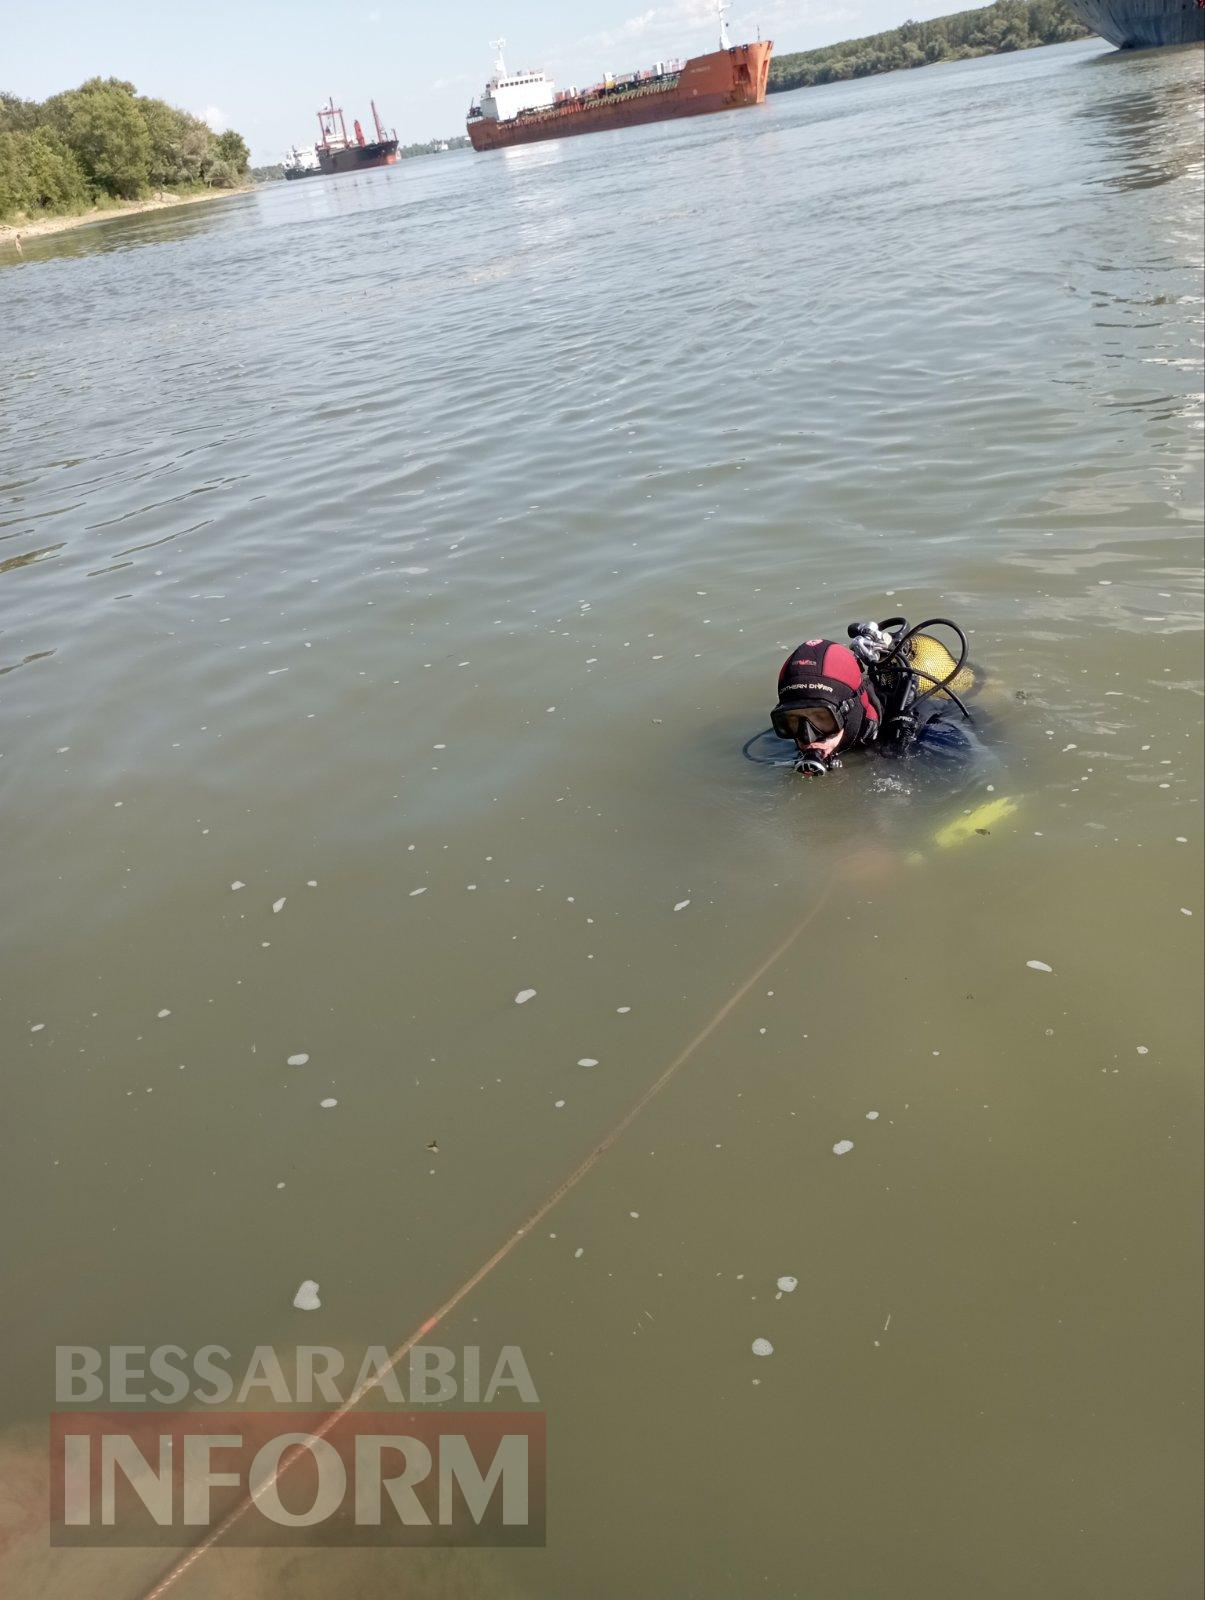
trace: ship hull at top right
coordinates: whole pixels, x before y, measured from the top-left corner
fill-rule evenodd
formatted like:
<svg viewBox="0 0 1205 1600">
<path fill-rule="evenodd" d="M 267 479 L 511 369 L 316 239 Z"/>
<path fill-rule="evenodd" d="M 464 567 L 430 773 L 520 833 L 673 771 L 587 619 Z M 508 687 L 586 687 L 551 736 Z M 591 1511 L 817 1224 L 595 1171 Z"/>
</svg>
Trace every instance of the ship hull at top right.
<svg viewBox="0 0 1205 1600">
<path fill-rule="evenodd" d="M 1090 30 L 1122 49 L 1151 48 L 1199 43 L 1205 40 L 1205 0 L 1065 0 L 1066 8 Z"/>
</svg>

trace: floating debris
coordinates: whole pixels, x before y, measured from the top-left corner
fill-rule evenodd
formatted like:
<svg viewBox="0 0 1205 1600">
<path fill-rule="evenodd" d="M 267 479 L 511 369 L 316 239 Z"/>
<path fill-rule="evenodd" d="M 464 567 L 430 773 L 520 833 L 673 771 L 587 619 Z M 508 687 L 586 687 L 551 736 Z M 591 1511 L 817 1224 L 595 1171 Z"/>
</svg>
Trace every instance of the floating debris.
<svg viewBox="0 0 1205 1600">
<path fill-rule="evenodd" d="M 517 1005 L 523 1005 L 536 996 L 537 991 L 534 989 L 525 989 L 518 992 L 515 997 L 514 1002 Z"/>
<path fill-rule="evenodd" d="M 577 1064 L 582 1067 L 589 1068 L 596 1067 L 600 1062 L 594 1058 L 580 1058 Z"/>
<path fill-rule="evenodd" d="M 880 1114 L 875 1109 L 866 1113 L 866 1120 L 872 1121 L 877 1120 Z"/>
<path fill-rule="evenodd" d="M 230 884 L 231 891 L 237 891 L 246 887 L 245 883 L 241 880 L 236 880 Z"/>
<path fill-rule="evenodd" d="M 782 1275 L 777 1280 L 777 1288 L 781 1293 L 786 1294 L 793 1293 L 798 1286 L 798 1279 L 791 1275 Z"/>
<path fill-rule="evenodd" d="M 294 1067 L 304 1066 L 309 1062 L 310 1058 L 309 1053 L 298 1053 L 287 1057 L 287 1065 Z"/>
<path fill-rule="evenodd" d="M 853 1149 L 853 1141 L 846 1139 L 842 1139 L 833 1145 L 833 1153 L 838 1156 L 841 1156 Z"/>
<path fill-rule="evenodd" d="M 278 914 L 284 907 L 286 903 L 286 897 L 281 897 L 274 902 L 272 906 L 272 910 L 274 914 Z"/>
<path fill-rule="evenodd" d="M 688 907 L 691 902 L 688 898 L 674 904 L 673 911 L 678 912 Z"/>
<path fill-rule="evenodd" d="M 320 1107 L 326 1109 L 335 1108 L 338 1104 L 338 1100 L 332 1097 L 328 1097 L 320 1101 Z"/>
<path fill-rule="evenodd" d="M 302 1282 L 295 1294 L 293 1300 L 293 1306 L 300 1310 L 307 1311 L 318 1310 L 321 1306 L 321 1301 L 319 1295 L 319 1285 L 317 1281 L 307 1279 Z"/>
<path fill-rule="evenodd" d="M 754 1340 L 751 1347 L 753 1354 L 760 1357 L 766 1357 L 772 1355 L 774 1348 L 771 1342 L 767 1339 L 759 1337 Z"/>
<path fill-rule="evenodd" d="M 1033 970 L 1048 973 L 1052 973 L 1053 969 L 1051 966 L 1039 960 L 1031 959 L 1026 962 L 1027 967 Z"/>
</svg>

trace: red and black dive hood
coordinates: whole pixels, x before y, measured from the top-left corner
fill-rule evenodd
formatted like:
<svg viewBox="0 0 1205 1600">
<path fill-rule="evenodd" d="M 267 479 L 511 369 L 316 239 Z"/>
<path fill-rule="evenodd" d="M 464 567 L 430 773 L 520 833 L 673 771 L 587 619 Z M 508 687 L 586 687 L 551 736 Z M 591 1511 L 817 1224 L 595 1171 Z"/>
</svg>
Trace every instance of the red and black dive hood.
<svg viewBox="0 0 1205 1600">
<path fill-rule="evenodd" d="M 782 732 L 798 719 L 790 714 L 805 713 L 809 706 L 827 709 L 835 717 L 842 734 L 837 749 L 844 750 L 873 741 L 879 732 L 880 709 L 861 663 L 848 647 L 829 640 L 819 639 L 804 642 L 795 649 L 783 665 L 778 680 L 779 702 L 771 716 L 776 734 L 794 738 L 793 732 Z"/>
</svg>

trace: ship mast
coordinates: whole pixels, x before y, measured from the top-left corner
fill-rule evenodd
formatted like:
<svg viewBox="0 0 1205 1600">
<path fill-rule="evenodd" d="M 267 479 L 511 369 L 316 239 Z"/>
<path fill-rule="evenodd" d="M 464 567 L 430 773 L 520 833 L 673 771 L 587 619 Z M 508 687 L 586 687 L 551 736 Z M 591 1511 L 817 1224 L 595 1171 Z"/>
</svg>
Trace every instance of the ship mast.
<svg viewBox="0 0 1205 1600">
<path fill-rule="evenodd" d="M 731 49 L 731 43 L 728 32 L 726 19 L 727 7 L 726 0 L 717 0 L 717 11 L 719 23 L 719 47 L 722 51 Z"/>
<path fill-rule="evenodd" d="M 335 132 L 335 117 L 339 118 L 340 140 L 341 147 L 347 148 L 348 144 L 342 108 L 335 108 L 333 104 L 333 95 L 328 99 L 328 105 L 317 112 L 321 135 L 320 144 L 322 148 L 330 148 L 330 144 Z"/>
<path fill-rule="evenodd" d="M 496 51 L 494 66 L 495 74 L 499 79 L 505 76 L 506 70 L 503 53 L 506 41 L 503 37 L 489 42 L 492 49 Z"/>
</svg>

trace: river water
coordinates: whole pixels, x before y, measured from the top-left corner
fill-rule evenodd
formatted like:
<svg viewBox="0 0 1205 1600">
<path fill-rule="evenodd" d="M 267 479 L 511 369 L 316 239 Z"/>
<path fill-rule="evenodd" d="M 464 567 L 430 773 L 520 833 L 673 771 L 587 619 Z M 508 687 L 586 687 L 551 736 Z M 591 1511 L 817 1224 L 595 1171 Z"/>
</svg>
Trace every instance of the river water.
<svg viewBox="0 0 1205 1600">
<path fill-rule="evenodd" d="M 689 1046 L 675 1076 L 579 1183 L 443 1321 L 428 1343 L 522 1347 L 549 1429 L 546 1550 L 211 1552 L 171 1592 L 203 1596 L 711 1597 L 1172 1600 L 1199 1586 L 1200 839 L 1200 52 L 1118 56 L 1095 41 L 774 97 L 762 110 L 306 184 L 61 235 L 0 256 L 0 787 L 3 797 L 3 1237 L 0 1548 L 8 1594 L 139 1596 L 166 1560 L 152 1551 L 48 1552 L 41 1508 L 55 1344 L 222 1346 L 396 1345 L 479 1267 Z M 943 614 L 970 630 L 988 757 L 950 780 L 857 761 L 813 784 L 743 759 L 787 649 L 858 617 Z M 934 837 L 982 805 L 1007 800 L 960 840 Z M 291 1308 L 304 1278 L 320 1283 L 321 1310 Z"/>
</svg>

